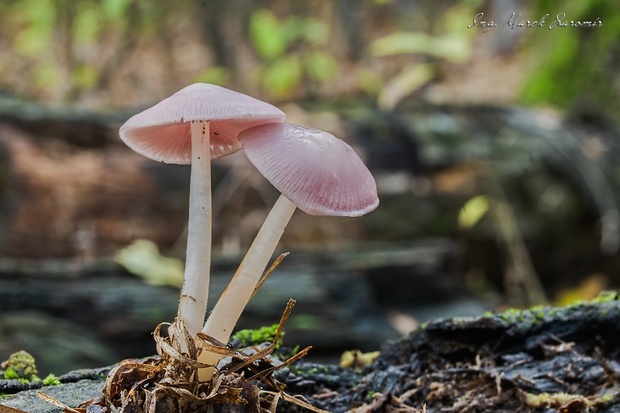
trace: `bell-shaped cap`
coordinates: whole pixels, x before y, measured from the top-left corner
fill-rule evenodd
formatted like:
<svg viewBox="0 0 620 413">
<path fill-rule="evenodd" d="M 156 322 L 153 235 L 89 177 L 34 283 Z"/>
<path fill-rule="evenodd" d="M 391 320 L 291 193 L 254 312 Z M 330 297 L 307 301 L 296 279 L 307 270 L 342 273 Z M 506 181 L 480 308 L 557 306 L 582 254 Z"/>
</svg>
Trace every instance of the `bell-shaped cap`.
<svg viewBox="0 0 620 413">
<path fill-rule="evenodd" d="M 349 145 L 327 132 L 291 124 L 275 123 L 253 127 L 240 133 L 239 138 L 250 161 L 281 193 L 292 201 L 299 208 L 310 215 L 349 216 L 361 216 L 375 209 L 379 203 L 375 180 L 361 159 Z"/>
<path fill-rule="evenodd" d="M 186 87 L 148 109 L 131 117 L 120 129 L 120 138 L 134 151 L 153 160 L 176 164 L 191 164 L 191 121 L 209 121 L 211 158 L 217 158 L 231 154 L 242 148 L 238 140 L 238 134 L 244 129 L 265 123 L 284 122 L 285 114 L 276 107 L 249 96 L 214 85 L 197 83 Z"/>
</svg>

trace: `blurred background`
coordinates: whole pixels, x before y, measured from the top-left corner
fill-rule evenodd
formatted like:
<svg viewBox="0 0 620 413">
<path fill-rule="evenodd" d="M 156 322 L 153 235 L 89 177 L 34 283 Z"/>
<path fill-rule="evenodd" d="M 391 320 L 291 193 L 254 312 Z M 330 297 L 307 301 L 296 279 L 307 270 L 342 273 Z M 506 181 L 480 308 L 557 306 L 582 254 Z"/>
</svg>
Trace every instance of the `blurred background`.
<svg viewBox="0 0 620 413">
<path fill-rule="evenodd" d="M 281 250 L 291 252 L 249 305 L 239 327 L 257 327 L 277 322 L 288 298 L 298 301 L 287 327 L 286 345 L 314 345 L 311 358 L 333 361 L 346 349 L 376 350 L 384 340 L 397 338 L 432 317 L 478 315 L 490 310 L 589 299 L 620 284 L 618 188 L 619 181 L 620 3 L 601 0 L 582 1 L 486 0 L 417 2 L 408 0 L 202 0 L 1 0 L 0 9 L 0 360 L 23 348 L 35 354 L 42 374 L 110 364 L 124 358 L 154 354 L 151 332 L 161 321 L 172 321 L 176 312 L 185 246 L 190 168 L 156 163 L 134 153 L 118 139 L 118 128 L 128 117 L 194 82 L 215 83 L 265 100 L 286 111 L 287 121 L 326 130 L 350 143 L 365 160 L 377 181 L 381 203 L 377 210 L 358 219 L 311 217 L 298 210 L 283 237 Z M 214 256 L 211 307 L 231 276 L 278 194 L 239 153 L 213 162 Z"/>
</svg>

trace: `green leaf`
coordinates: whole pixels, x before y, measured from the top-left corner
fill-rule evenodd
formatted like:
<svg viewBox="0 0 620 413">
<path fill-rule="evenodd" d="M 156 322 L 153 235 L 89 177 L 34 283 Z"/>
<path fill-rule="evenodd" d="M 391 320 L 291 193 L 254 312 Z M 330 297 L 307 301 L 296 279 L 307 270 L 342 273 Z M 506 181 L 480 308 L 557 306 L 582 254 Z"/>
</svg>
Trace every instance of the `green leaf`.
<svg viewBox="0 0 620 413">
<path fill-rule="evenodd" d="M 468 0 L 466 1 L 456 2 L 453 6 L 442 12 L 441 17 L 433 26 L 433 31 L 436 33 L 457 34 L 462 37 L 469 38 L 470 42 L 476 35 L 476 30 L 471 30 L 463 31 L 463 21 L 471 21 L 472 17 L 477 14 L 484 5 L 485 0 Z"/>
<path fill-rule="evenodd" d="M 467 201 L 461 209 L 458 218 L 458 224 L 461 229 L 469 229 L 476 225 L 479 221 L 489 210 L 489 202 L 486 196 L 482 195 L 474 197 Z"/>
<path fill-rule="evenodd" d="M 306 18 L 301 25 L 301 29 L 303 37 L 309 44 L 317 46 L 321 46 L 327 44 L 329 37 L 329 26 L 324 22 L 315 18 Z"/>
<path fill-rule="evenodd" d="M 81 90 L 90 88 L 94 86 L 97 82 L 99 78 L 99 73 L 96 67 L 92 65 L 88 64 L 79 64 L 73 71 L 72 79 L 73 83 L 76 88 Z"/>
<path fill-rule="evenodd" d="M 294 56 L 287 56 L 277 60 L 270 64 L 264 67 L 262 77 L 262 84 L 264 89 L 273 96 L 278 98 L 282 98 L 291 94 L 296 87 L 300 84 L 302 77 L 301 65 L 298 57 Z"/>
<path fill-rule="evenodd" d="M 323 51 L 316 50 L 307 53 L 304 57 L 304 62 L 305 70 L 310 79 L 322 82 L 328 81 L 334 79 L 338 69 L 338 65 L 335 59 L 329 54 Z"/>
<path fill-rule="evenodd" d="M 195 77 L 194 76 L 193 82 L 206 83 L 214 84 L 223 86 L 228 84 L 230 81 L 230 72 L 226 67 L 222 66 L 212 66 L 202 72 Z"/>
<path fill-rule="evenodd" d="M 371 95 L 377 95 L 383 87 L 383 83 L 379 74 L 375 71 L 361 67 L 356 68 L 357 76 L 357 83 L 361 90 Z"/>
<path fill-rule="evenodd" d="M 249 28 L 250 38 L 253 45 L 259 56 L 265 59 L 273 59 L 282 55 L 287 47 L 287 40 L 283 32 L 282 27 L 276 17 L 270 11 L 262 9 L 254 12 L 251 16 Z"/>
<path fill-rule="evenodd" d="M 160 255 L 158 248 L 152 241 L 142 239 L 136 241 L 127 247 L 119 251 L 114 257 L 115 262 L 122 266 L 129 272 L 145 279 L 147 283 L 154 285 L 167 285 L 177 287 L 181 287 L 183 282 L 184 274 L 184 265 L 180 260 Z"/>
<path fill-rule="evenodd" d="M 305 18 L 297 16 L 289 16 L 281 22 L 280 30 L 280 34 L 285 42 L 287 47 L 292 43 L 304 37 Z"/>
<path fill-rule="evenodd" d="M 73 26 L 73 37 L 78 45 L 87 46 L 93 45 L 96 42 L 100 32 L 101 27 L 100 12 L 98 8 L 90 5 L 85 5 L 81 7 L 75 18 Z"/>
<path fill-rule="evenodd" d="M 38 2 L 33 0 L 24 2 L 22 10 L 23 14 L 23 20 L 27 26 L 17 34 L 13 44 L 16 50 L 22 54 L 28 56 L 34 56 L 46 51 L 53 45 L 53 35 L 56 16 L 56 11 L 53 4 L 50 0 L 42 0 Z"/>
<path fill-rule="evenodd" d="M 61 82 L 63 77 L 62 75 L 60 66 L 53 61 L 47 60 L 49 61 L 41 62 L 33 68 L 32 77 L 35 84 L 42 89 L 46 90 L 50 87 Z"/>
<path fill-rule="evenodd" d="M 441 58 L 457 64 L 461 64 L 467 62 L 471 55 L 472 44 L 468 37 L 463 36 L 459 33 L 454 34 L 450 34 L 434 38 L 431 44 L 431 48 L 428 52 L 429 55 Z"/>
<path fill-rule="evenodd" d="M 369 49 L 370 54 L 375 57 L 390 56 L 399 54 L 422 53 L 426 53 L 432 50 L 433 38 L 428 34 L 420 32 L 395 32 L 375 40 L 370 44 Z"/>
<path fill-rule="evenodd" d="M 133 0 L 102 0 L 101 4 L 101 8 L 106 18 L 110 20 L 122 19 Z"/>
<path fill-rule="evenodd" d="M 389 56 L 401 54 L 422 54 L 445 59 L 457 63 L 462 63 L 468 60 L 471 54 L 471 43 L 470 38 L 459 33 L 449 34 L 437 37 L 433 37 L 425 33 L 417 32 L 396 32 L 376 40 L 370 44 L 369 52 L 373 56 L 379 57 L 384 56 Z"/>
<path fill-rule="evenodd" d="M 389 80 L 381 91 L 378 98 L 378 103 L 379 107 L 385 110 L 392 110 L 402 99 L 418 90 L 435 76 L 435 71 L 433 65 L 429 64 L 420 64 L 407 67 L 400 73 Z"/>
</svg>

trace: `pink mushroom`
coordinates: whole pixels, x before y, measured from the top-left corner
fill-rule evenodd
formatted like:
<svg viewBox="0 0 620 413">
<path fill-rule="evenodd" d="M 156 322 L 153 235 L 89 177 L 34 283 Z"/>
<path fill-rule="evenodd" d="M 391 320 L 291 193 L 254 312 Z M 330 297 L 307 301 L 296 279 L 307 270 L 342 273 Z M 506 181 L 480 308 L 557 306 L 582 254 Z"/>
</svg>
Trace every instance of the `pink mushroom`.
<svg viewBox="0 0 620 413">
<path fill-rule="evenodd" d="M 375 180 L 363 162 L 349 145 L 329 133 L 296 125 L 280 123 L 257 126 L 243 131 L 239 136 L 239 140 L 243 145 L 245 153 L 253 165 L 282 193 L 267 218 L 233 278 L 211 312 L 202 332 L 223 342 L 227 342 L 233 329 L 250 298 L 296 208 L 312 215 L 347 216 L 354 217 L 363 215 L 375 209 L 379 204 Z M 204 353 L 198 360 L 207 364 L 215 365 L 221 356 Z"/>
<path fill-rule="evenodd" d="M 184 88 L 150 108 L 130 118 L 120 129 L 120 138 L 134 151 L 153 160 L 175 164 L 191 164 L 188 235 L 185 273 L 178 312 L 179 319 L 183 321 L 189 333 L 194 337 L 201 329 L 205 317 L 209 286 L 211 245 L 211 181 L 210 160 L 234 153 L 242 148 L 237 136 L 242 130 L 261 124 L 284 121 L 285 114 L 273 106 L 243 94 L 210 84 L 194 84 Z"/>
</svg>

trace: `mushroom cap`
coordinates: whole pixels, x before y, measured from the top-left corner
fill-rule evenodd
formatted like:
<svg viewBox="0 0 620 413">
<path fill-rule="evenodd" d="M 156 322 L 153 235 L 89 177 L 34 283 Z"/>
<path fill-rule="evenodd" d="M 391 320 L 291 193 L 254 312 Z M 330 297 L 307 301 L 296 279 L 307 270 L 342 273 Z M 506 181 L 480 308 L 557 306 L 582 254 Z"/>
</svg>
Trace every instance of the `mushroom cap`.
<svg viewBox="0 0 620 413">
<path fill-rule="evenodd" d="M 375 209 L 379 203 L 375 180 L 363 162 L 351 147 L 343 141 L 326 132 L 297 125 L 280 123 L 253 127 L 242 132 L 239 137 L 246 155 L 252 163 L 281 193 L 292 201 L 299 208 L 310 215 L 349 216 L 361 216 Z"/>
<path fill-rule="evenodd" d="M 209 121 L 211 155 L 213 159 L 231 154 L 242 148 L 237 138 L 239 133 L 246 128 L 266 123 L 282 122 L 286 115 L 274 106 L 251 97 L 216 85 L 197 83 L 186 87 L 144 111 L 133 116 L 122 125 L 119 132 L 122 140 L 134 151 L 153 160 L 176 164 L 191 164 L 191 121 Z"/>
</svg>

